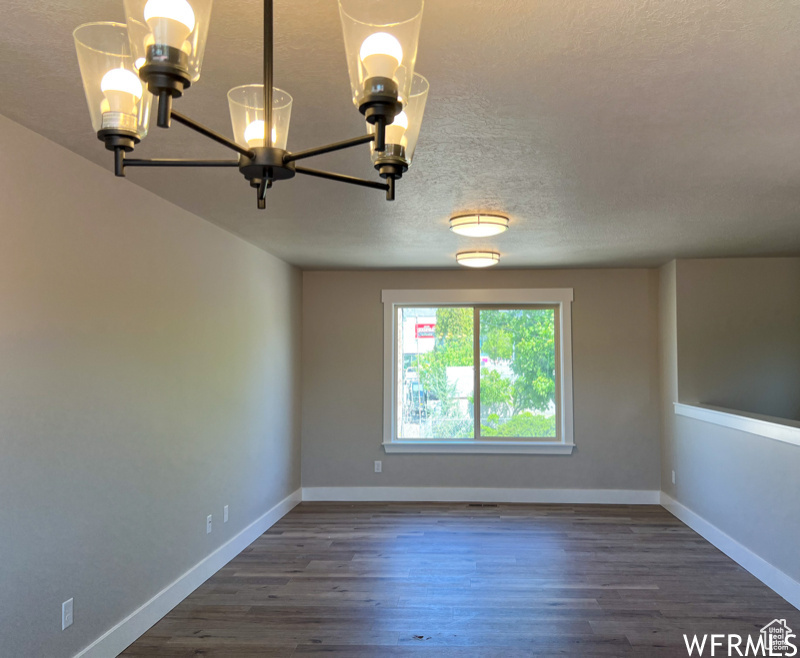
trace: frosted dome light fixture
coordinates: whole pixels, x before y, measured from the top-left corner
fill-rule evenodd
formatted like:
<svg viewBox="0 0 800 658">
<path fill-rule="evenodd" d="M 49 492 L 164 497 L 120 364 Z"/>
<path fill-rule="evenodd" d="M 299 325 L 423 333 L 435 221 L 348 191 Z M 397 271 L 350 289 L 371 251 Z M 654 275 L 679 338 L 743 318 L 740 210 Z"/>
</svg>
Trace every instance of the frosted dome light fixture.
<svg viewBox="0 0 800 658">
<path fill-rule="evenodd" d="M 504 232 L 509 228 L 509 220 L 507 216 L 496 214 L 472 214 L 457 215 L 450 218 L 450 229 L 456 234 L 468 237 L 478 238 L 482 238 L 494 236 Z"/>
<path fill-rule="evenodd" d="M 493 251 L 470 251 L 466 252 L 461 252 L 456 255 L 456 259 L 459 264 L 466 267 L 477 268 L 487 268 L 498 264 L 500 260 L 500 253 Z"/>
</svg>

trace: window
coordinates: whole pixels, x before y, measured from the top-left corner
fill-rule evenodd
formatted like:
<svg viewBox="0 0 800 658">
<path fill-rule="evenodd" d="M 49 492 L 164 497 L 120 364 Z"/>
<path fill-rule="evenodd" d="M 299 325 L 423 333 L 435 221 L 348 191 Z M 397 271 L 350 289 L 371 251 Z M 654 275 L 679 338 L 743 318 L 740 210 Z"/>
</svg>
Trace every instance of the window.
<svg viewBox="0 0 800 658">
<path fill-rule="evenodd" d="M 382 293 L 385 310 L 385 373 L 384 446 L 387 452 L 452 452 L 568 453 L 572 452 L 571 326 L 572 289 L 548 290 L 409 291 L 387 290 Z"/>
</svg>

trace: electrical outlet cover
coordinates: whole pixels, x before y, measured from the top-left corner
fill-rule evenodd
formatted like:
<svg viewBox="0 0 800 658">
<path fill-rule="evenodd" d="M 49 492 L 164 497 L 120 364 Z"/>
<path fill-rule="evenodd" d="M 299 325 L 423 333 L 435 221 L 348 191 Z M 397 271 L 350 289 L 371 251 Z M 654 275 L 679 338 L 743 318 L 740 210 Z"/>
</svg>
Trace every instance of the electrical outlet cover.
<svg viewBox="0 0 800 658">
<path fill-rule="evenodd" d="M 73 609 L 74 599 L 70 597 L 70 599 L 62 603 L 62 631 L 73 624 Z"/>
</svg>

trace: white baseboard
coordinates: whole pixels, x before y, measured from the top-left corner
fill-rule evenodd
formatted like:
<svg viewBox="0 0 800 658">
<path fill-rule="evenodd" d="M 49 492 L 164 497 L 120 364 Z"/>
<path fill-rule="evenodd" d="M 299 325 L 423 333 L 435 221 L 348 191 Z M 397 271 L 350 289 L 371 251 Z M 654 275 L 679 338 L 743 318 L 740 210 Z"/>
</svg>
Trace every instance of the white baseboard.
<svg viewBox="0 0 800 658">
<path fill-rule="evenodd" d="M 197 588 L 285 515 L 301 501 L 301 490 L 298 489 L 280 502 L 226 543 L 201 561 L 108 631 L 79 653 L 74 658 L 108 658 L 115 657 L 142 635 Z"/>
<path fill-rule="evenodd" d="M 539 489 L 444 487 L 303 487 L 303 501 L 376 502 L 471 502 L 504 503 L 635 504 L 660 504 L 659 491 L 653 490 L 570 489 Z"/>
<path fill-rule="evenodd" d="M 800 610 L 800 583 L 747 548 L 706 520 L 665 493 L 661 491 L 661 505 L 688 526 L 699 534 L 791 604 Z"/>
</svg>

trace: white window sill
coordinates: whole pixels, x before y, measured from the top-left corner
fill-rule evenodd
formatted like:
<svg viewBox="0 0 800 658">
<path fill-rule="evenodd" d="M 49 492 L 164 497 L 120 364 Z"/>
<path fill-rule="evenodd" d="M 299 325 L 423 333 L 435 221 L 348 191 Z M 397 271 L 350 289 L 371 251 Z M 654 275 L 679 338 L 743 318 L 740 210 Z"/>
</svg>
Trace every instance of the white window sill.
<svg viewBox="0 0 800 658">
<path fill-rule="evenodd" d="M 795 445 L 800 445 L 800 422 L 737 411 L 705 405 L 695 405 L 680 403 L 674 403 L 675 414 L 749 433 L 771 439 Z"/>
<path fill-rule="evenodd" d="M 497 441 L 457 441 L 402 440 L 390 442 L 384 442 L 383 446 L 386 453 L 441 453 L 464 454 L 537 454 L 568 455 L 572 453 L 575 446 L 571 443 L 553 442 Z"/>
</svg>

